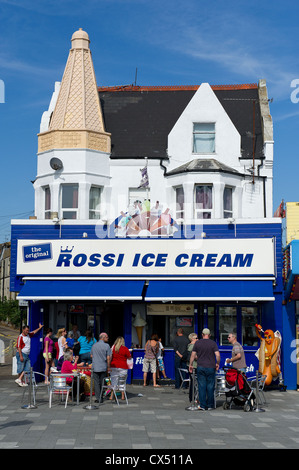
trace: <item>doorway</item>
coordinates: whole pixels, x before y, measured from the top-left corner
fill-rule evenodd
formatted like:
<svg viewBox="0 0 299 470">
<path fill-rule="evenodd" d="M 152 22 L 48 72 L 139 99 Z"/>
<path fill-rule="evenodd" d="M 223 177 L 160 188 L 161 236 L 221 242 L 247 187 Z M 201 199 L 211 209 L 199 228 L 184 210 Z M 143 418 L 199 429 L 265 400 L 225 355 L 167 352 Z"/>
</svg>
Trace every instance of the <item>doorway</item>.
<svg viewBox="0 0 299 470">
<path fill-rule="evenodd" d="M 112 346 L 118 336 L 124 336 L 124 303 L 113 303 L 109 304 L 105 303 L 103 308 L 102 317 L 102 331 L 104 331 L 108 334 L 109 338 L 109 344 Z"/>
</svg>

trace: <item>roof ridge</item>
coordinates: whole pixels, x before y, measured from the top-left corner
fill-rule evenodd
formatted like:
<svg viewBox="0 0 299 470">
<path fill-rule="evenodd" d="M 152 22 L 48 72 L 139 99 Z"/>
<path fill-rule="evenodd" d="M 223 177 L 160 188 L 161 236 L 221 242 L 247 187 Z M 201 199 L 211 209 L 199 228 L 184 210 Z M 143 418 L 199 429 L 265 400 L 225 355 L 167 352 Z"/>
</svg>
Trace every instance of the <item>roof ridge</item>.
<svg viewBox="0 0 299 470">
<path fill-rule="evenodd" d="M 196 91 L 201 85 L 184 85 L 162 86 L 140 86 L 131 84 L 133 85 L 109 86 L 98 86 L 98 91 L 100 92 L 135 91 L 192 91 L 192 90 Z M 247 83 L 245 84 L 211 85 L 212 90 L 229 90 L 252 89 L 258 89 L 258 83 Z"/>
</svg>

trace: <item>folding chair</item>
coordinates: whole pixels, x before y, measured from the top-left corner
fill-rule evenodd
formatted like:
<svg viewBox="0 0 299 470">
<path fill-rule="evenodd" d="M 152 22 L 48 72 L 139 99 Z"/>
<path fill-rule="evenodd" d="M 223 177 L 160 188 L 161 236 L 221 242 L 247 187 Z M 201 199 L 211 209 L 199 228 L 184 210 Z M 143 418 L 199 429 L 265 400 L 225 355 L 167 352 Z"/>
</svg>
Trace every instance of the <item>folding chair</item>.
<svg viewBox="0 0 299 470">
<path fill-rule="evenodd" d="M 258 388 L 259 398 L 260 396 L 262 403 L 260 404 L 266 404 L 266 401 L 264 393 L 264 388 L 267 377 L 266 375 L 262 375 L 258 377 Z"/>
<path fill-rule="evenodd" d="M 104 391 L 106 398 L 109 394 L 109 390 L 110 392 L 112 390 L 111 379 L 110 377 L 104 377 L 103 382 L 102 380 L 101 396 L 101 400 L 103 399 Z"/>
<path fill-rule="evenodd" d="M 265 405 L 266 403 L 266 401 L 264 393 L 265 381 L 266 383 L 267 376 L 259 373 L 258 376 L 258 390 L 259 398 L 261 402 L 260 404 Z M 251 387 L 256 389 L 256 377 L 251 377 L 247 379 L 249 382 Z"/>
<path fill-rule="evenodd" d="M 178 369 L 181 381 L 180 390 L 183 386 L 185 382 L 186 383 L 190 384 L 190 378 L 188 369 L 180 368 Z"/>
<path fill-rule="evenodd" d="M 106 390 L 110 389 L 114 395 L 114 396 L 118 406 L 119 405 L 119 401 L 117 397 L 117 393 L 118 391 L 123 392 L 125 396 L 126 403 L 128 406 L 128 401 L 126 391 L 126 387 L 127 375 L 123 376 L 118 376 L 116 385 L 114 386 L 106 384 L 105 383 L 105 379 L 103 380 L 103 384 L 101 394 L 103 395 L 104 390 Z"/>
<path fill-rule="evenodd" d="M 36 400 L 37 390 L 40 388 L 47 388 L 48 396 L 49 394 L 49 383 L 45 383 L 45 379 L 47 379 L 47 377 L 43 374 L 38 372 L 32 371 L 32 390 L 33 404 L 36 405 Z M 23 392 L 22 401 L 23 403 L 25 393 L 28 389 L 29 392 L 30 382 L 30 372 L 24 372 L 24 382 L 27 386 L 28 387 L 23 387 Z M 37 381 L 38 377 L 42 377 L 44 381 L 40 382 Z"/>
<path fill-rule="evenodd" d="M 52 402 L 52 396 L 53 394 L 57 394 L 61 396 L 61 402 L 64 395 L 66 398 L 65 403 L 65 407 L 66 409 L 67 405 L 70 389 L 71 391 L 73 387 L 73 382 L 74 376 L 71 374 L 58 374 L 52 373 L 50 377 L 50 381 L 49 402 L 49 408 L 51 408 Z M 67 384 L 66 380 L 68 377 L 72 377 L 72 384 L 70 385 Z"/>
</svg>

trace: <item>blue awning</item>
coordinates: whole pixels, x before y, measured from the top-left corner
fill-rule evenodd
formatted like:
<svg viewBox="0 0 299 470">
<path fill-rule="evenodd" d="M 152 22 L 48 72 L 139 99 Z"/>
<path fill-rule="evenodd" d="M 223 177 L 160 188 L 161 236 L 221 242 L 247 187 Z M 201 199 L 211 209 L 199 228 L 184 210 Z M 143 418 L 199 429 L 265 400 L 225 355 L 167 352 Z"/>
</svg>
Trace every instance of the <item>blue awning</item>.
<svg viewBox="0 0 299 470">
<path fill-rule="evenodd" d="M 26 281 L 17 298 L 19 300 L 85 300 L 142 300 L 142 292 L 145 281 L 119 280 L 36 280 L 32 279 Z"/>
<path fill-rule="evenodd" d="M 188 281 L 181 280 L 179 281 L 150 281 L 147 290 L 145 301 L 192 301 L 196 300 L 203 301 L 256 301 L 274 301 L 275 299 L 273 292 L 273 284 L 271 280 L 209 280 L 199 281 L 201 280 Z"/>
</svg>

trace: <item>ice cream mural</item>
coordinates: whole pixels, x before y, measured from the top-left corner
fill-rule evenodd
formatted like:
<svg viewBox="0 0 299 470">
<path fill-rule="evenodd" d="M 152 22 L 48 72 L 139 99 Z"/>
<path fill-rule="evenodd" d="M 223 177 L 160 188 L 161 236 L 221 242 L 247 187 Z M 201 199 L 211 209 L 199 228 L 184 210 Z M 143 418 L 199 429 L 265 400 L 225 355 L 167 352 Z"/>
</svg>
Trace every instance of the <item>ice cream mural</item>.
<svg viewBox="0 0 299 470">
<path fill-rule="evenodd" d="M 144 326 L 148 323 L 141 317 L 139 312 L 138 311 L 133 322 L 133 326 L 135 327 L 137 333 L 139 345 L 142 346 L 142 335 Z"/>
<path fill-rule="evenodd" d="M 125 237 L 126 236 L 136 236 L 143 237 L 161 235 L 171 235 L 176 229 L 176 223 L 172 218 L 169 212 L 169 207 L 163 211 L 163 207 L 158 200 L 151 208 L 149 199 L 147 199 L 142 202 L 138 199 L 129 207 L 127 212 L 121 211 L 120 217 L 115 221 L 116 235 Z"/>
</svg>

